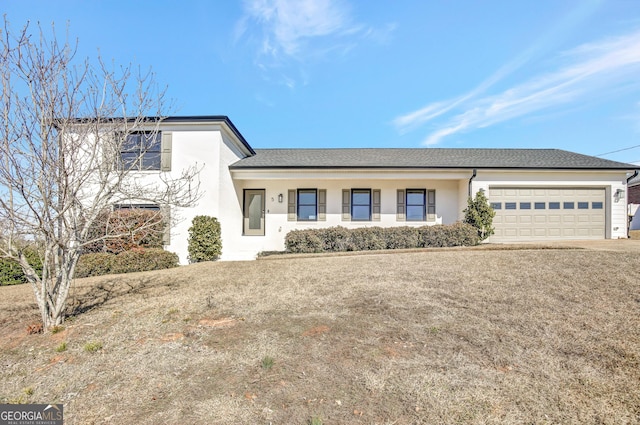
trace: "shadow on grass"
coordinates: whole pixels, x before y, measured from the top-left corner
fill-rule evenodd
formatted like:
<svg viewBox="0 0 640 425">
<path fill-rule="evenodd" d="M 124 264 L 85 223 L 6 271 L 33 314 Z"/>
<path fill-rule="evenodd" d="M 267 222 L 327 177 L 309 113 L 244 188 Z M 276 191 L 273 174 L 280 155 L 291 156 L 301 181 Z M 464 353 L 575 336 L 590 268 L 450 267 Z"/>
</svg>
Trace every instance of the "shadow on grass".
<svg viewBox="0 0 640 425">
<path fill-rule="evenodd" d="M 158 280 L 157 277 L 145 276 L 129 277 L 125 275 L 113 275 L 115 276 L 106 277 L 90 287 L 84 287 L 77 289 L 76 293 L 70 296 L 66 316 L 71 317 L 78 316 L 103 305 L 112 300 L 129 295 L 143 293 L 155 287 L 174 287 L 174 283 Z"/>
</svg>

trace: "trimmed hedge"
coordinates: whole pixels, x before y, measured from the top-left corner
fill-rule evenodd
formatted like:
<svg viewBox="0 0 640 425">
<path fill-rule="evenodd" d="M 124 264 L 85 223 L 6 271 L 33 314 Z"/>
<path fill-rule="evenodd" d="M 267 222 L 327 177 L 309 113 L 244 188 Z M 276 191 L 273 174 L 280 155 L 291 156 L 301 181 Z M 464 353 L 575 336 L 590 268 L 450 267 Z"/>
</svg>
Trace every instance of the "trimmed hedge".
<svg viewBox="0 0 640 425">
<path fill-rule="evenodd" d="M 321 229 L 315 229 L 295 230 L 288 233 L 285 239 L 286 251 L 293 253 L 308 253 L 348 251 L 437 247 L 470 246 L 479 244 L 478 231 L 471 225 L 459 222 L 452 225 L 439 225 L 415 227 L 406 226 L 385 228 L 377 227 L 371 227 L 348 229 L 340 226 Z"/>
<path fill-rule="evenodd" d="M 0 286 L 6 286 L 27 283 L 27 280 L 23 272 L 22 268 L 17 261 L 5 258 L 0 258 Z M 42 264 L 39 253 L 32 249 L 26 249 L 24 252 L 28 262 L 41 277 L 42 272 Z"/>
<path fill-rule="evenodd" d="M 177 254 L 166 251 L 162 249 L 152 248 L 150 249 L 138 249 L 122 252 L 118 254 L 98 253 L 93 253 L 85 254 L 80 257 L 76 268 L 75 277 L 79 278 L 109 274 L 117 274 L 144 271 L 166 269 L 176 267 L 180 264 Z"/>
</svg>

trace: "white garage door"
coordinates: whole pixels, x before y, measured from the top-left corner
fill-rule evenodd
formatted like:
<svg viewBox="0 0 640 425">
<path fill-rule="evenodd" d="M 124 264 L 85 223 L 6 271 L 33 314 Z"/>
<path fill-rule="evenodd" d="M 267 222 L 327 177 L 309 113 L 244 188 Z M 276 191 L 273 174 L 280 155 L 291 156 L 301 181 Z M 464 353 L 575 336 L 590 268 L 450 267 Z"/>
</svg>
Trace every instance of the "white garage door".
<svg viewBox="0 0 640 425">
<path fill-rule="evenodd" d="M 493 222 L 495 231 L 492 241 L 539 240 L 580 239 L 605 239 L 606 216 L 605 211 L 605 190 L 598 188 L 524 188 L 490 187 L 488 200 L 496 212 Z"/>
</svg>

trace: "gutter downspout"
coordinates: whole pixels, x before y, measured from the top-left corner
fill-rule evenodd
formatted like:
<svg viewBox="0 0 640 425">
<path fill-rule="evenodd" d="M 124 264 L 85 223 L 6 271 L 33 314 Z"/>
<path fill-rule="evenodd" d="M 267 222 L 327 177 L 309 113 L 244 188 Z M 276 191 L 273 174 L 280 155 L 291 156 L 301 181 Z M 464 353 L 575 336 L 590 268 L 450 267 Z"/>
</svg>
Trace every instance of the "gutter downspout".
<svg viewBox="0 0 640 425">
<path fill-rule="evenodd" d="M 629 238 L 630 237 L 631 225 L 633 218 L 630 214 L 629 204 L 628 206 L 627 204 L 627 218 L 628 216 L 627 225 L 627 238 Z M 626 182 L 627 184 L 627 195 L 628 193 L 628 186 L 629 182 L 639 174 L 639 171 L 636 169 L 633 174 L 629 178 L 628 177 Z"/>
<path fill-rule="evenodd" d="M 474 168 L 472 172 L 472 175 L 470 179 L 469 178 L 468 191 L 468 197 L 471 198 L 472 196 L 472 182 L 474 178 L 475 178 L 477 174 L 477 170 Z"/>
<path fill-rule="evenodd" d="M 633 175 L 628 178 L 627 179 L 627 187 L 628 185 L 630 180 L 631 180 L 637 176 L 638 176 L 639 172 L 637 169 L 636 169 L 633 174 Z"/>
</svg>

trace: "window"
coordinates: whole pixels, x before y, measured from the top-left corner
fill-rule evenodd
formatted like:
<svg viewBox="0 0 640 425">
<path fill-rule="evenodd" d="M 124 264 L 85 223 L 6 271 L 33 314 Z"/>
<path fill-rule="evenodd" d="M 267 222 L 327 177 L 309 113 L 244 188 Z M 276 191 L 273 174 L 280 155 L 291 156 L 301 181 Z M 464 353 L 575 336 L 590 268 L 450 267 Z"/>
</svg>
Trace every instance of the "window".
<svg viewBox="0 0 640 425">
<path fill-rule="evenodd" d="M 351 219 L 354 221 L 371 221 L 371 189 L 353 189 L 351 195 Z"/>
<path fill-rule="evenodd" d="M 297 221 L 317 221 L 317 189 L 298 189 L 297 194 Z"/>
<path fill-rule="evenodd" d="M 406 221 L 426 221 L 426 191 L 423 189 L 406 189 Z"/>
<path fill-rule="evenodd" d="M 560 209 L 560 203 L 558 202 L 549 202 L 549 209 Z"/>
<path fill-rule="evenodd" d="M 578 202 L 578 209 L 588 209 L 589 207 L 589 203 L 587 202 Z"/>
<path fill-rule="evenodd" d="M 502 209 L 502 203 L 500 202 L 494 202 L 490 203 L 491 208 L 495 210 L 499 210 Z"/>
<path fill-rule="evenodd" d="M 523 210 L 527 210 L 531 209 L 531 203 L 529 202 L 520 202 L 520 209 Z"/>
<path fill-rule="evenodd" d="M 592 202 L 592 209 L 602 209 L 603 207 L 603 203 L 601 202 Z"/>
<path fill-rule="evenodd" d="M 156 132 L 148 133 L 140 132 L 126 135 L 125 140 L 122 142 L 120 155 L 122 167 L 127 170 L 161 170 L 162 137 L 160 132 Z"/>
<path fill-rule="evenodd" d="M 326 189 L 290 189 L 287 193 L 287 221 L 326 221 Z"/>
<path fill-rule="evenodd" d="M 437 220 L 436 207 L 436 190 L 432 189 L 397 189 L 396 221 L 422 221 L 433 222 Z M 375 215 L 376 199 L 374 195 L 374 221 Z"/>
<path fill-rule="evenodd" d="M 563 204 L 563 208 L 566 209 L 574 209 L 575 205 L 574 206 L 574 202 L 564 202 Z"/>
<path fill-rule="evenodd" d="M 541 209 L 545 209 L 546 205 L 545 202 L 535 202 L 534 204 L 534 208 L 537 210 Z"/>
<path fill-rule="evenodd" d="M 505 209 L 508 210 L 515 210 L 517 204 L 514 202 L 506 202 L 505 205 Z"/>
<path fill-rule="evenodd" d="M 146 210 L 157 211 L 159 212 L 161 209 L 159 205 L 155 204 L 116 204 L 115 206 L 114 204 L 114 209 L 142 209 Z"/>
</svg>

